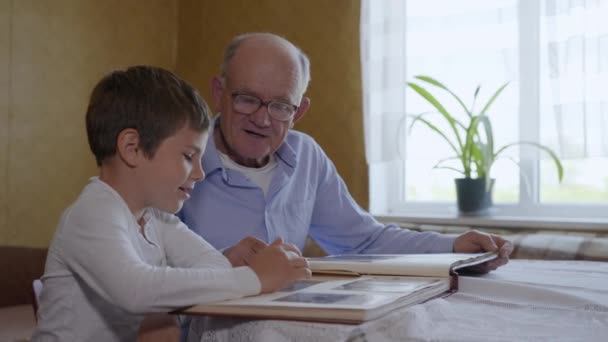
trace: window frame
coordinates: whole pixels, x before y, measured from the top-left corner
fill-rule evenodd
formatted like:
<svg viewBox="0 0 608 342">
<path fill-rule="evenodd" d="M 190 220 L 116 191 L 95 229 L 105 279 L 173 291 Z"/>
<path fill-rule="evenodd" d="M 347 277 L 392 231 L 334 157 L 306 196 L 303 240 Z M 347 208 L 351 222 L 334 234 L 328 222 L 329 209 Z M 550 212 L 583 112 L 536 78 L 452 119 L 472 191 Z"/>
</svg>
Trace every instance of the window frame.
<svg viewBox="0 0 608 342">
<path fill-rule="evenodd" d="M 495 203 L 488 214 L 482 217 L 465 217 L 463 221 L 470 225 L 480 222 L 490 227 L 493 221 L 500 225 L 541 227 L 547 223 L 557 226 L 566 222 L 570 228 L 575 227 L 604 230 L 608 230 L 608 204 L 540 204 L 540 152 L 536 149 L 530 149 L 520 145 L 520 186 L 518 203 L 511 204 Z M 407 201 L 405 190 L 405 168 L 402 159 L 380 163 L 368 163 L 369 183 L 370 212 L 385 218 L 406 217 L 410 220 L 426 223 L 442 223 L 446 218 L 463 220 L 463 216 L 458 213 L 455 202 L 433 202 Z M 538 141 L 540 133 L 540 115 L 536 115 L 533 120 L 524 113 L 533 112 L 539 113 L 540 107 L 540 23 L 539 19 L 541 12 L 540 1 L 518 0 L 519 74 L 520 80 L 519 140 Z M 528 189 L 524 178 L 528 180 L 530 188 Z"/>
</svg>

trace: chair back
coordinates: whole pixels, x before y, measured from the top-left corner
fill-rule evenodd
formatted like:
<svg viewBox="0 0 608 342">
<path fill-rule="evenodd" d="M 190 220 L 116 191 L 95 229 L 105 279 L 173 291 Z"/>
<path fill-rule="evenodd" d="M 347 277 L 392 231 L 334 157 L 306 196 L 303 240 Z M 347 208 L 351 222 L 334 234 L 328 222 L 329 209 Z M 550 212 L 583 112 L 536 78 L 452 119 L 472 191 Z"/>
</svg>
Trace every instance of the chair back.
<svg viewBox="0 0 608 342">
<path fill-rule="evenodd" d="M 32 303 L 34 311 L 34 314 L 37 321 L 37 317 L 38 305 L 40 297 L 43 287 L 43 285 L 40 279 L 36 279 L 32 281 L 33 298 Z"/>
</svg>

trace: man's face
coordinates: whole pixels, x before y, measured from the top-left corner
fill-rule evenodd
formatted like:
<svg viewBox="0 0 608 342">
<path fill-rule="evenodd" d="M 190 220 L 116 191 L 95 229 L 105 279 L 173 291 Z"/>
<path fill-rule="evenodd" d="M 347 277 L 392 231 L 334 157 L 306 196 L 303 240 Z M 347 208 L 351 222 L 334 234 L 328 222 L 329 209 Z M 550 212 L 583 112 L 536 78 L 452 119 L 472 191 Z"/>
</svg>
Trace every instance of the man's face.
<svg viewBox="0 0 608 342">
<path fill-rule="evenodd" d="M 268 156 L 276 151 L 284 141 L 293 122 L 301 118 L 308 106 L 308 99 L 302 100 L 298 61 L 282 55 L 243 46 L 237 52 L 230 63 L 225 79 L 216 78 L 211 82 L 216 111 L 221 112 L 220 123 L 221 132 L 216 132 L 215 141 L 218 148 L 232 158 L 236 162 L 247 167 L 260 167 L 266 164 L 268 160 Z M 258 97 L 262 102 L 275 101 L 297 106 L 298 108 L 293 117 L 283 121 L 275 119 L 269 115 L 267 106 L 263 105 L 256 111 L 250 114 L 244 114 L 235 110 L 233 104 L 233 98 L 235 94 L 243 94 Z"/>
<path fill-rule="evenodd" d="M 207 132 L 200 132 L 190 129 L 187 125 L 171 136 L 165 139 L 158 147 L 153 157 L 144 161 L 140 174 L 140 182 L 143 182 L 145 195 L 143 199 L 145 207 L 153 207 L 167 212 L 174 213 L 180 210 L 185 200 L 189 198 L 195 183 L 205 178 L 201 165 L 201 157 L 207 141 Z"/>
</svg>

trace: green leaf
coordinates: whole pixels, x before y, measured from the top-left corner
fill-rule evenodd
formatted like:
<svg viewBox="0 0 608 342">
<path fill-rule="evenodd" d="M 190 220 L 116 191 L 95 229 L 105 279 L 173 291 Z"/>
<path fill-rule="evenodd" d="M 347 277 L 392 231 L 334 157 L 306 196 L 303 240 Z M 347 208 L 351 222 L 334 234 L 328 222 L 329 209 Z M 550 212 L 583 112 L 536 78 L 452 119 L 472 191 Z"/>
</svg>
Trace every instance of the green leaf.
<svg viewBox="0 0 608 342">
<path fill-rule="evenodd" d="M 416 118 L 419 117 L 427 116 L 432 115 L 440 115 L 440 113 L 435 111 L 428 111 L 430 112 L 425 112 L 418 114 L 408 114 L 407 116 L 411 118 L 413 120 L 408 129 L 408 134 L 411 134 Z M 459 121 L 455 121 L 455 124 L 464 130 L 466 130 L 466 127 Z"/>
<path fill-rule="evenodd" d="M 467 178 L 463 171 L 453 167 L 443 166 L 434 166 L 433 169 L 446 169 L 454 171 L 459 173 L 465 175 L 465 178 Z"/>
<path fill-rule="evenodd" d="M 480 144 L 475 143 L 475 144 L 470 145 L 469 152 L 470 150 L 470 160 L 469 164 L 473 164 L 475 165 L 475 169 L 478 178 L 482 178 L 486 175 L 486 171 L 483 166 L 484 165 L 483 158 L 482 148 L 481 148 Z"/>
<path fill-rule="evenodd" d="M 417 93 L 421 96 L 441 113 L 443 117 L 447 120 L 455 135 L 458 143 L 459 148 L 462 149 L 462 141 L 456 125 L 457 120 L 447 112 L 447 111 L 436 98 L 425 89 L 418 85 L 408 81 L 408 85 Z M 436 130 L 437 132 L 441 132 L 440 130 Z M 441 135 L 445 137 L 444 133 Z"/>
<path fill-rule="evenodd" d="M 466 176 L 466 173 L 461 170 L 457 169 L 453 167 L 445 167 L 440 164 L 453 160 L 457 160 L 461 162 L 462 162 L 461 157 L 459 156 L 455 156 L 453 157 L 444 158 L 440 160 L 434 165 L 433 165 L 432 169 L 441 168 L 447 168 L 452 170 L 456 170 L 460 173 Z"/>
<path fill-rule="evenodd" d="M 557 169 L 559 183 L 561 183 L 563 179 L 563 166 L 555 152 L 548 147 L 544 145 L 535 142 L 525 141 L 519 141 L 521 142 L 516 142 L 508 144 L 502 147 L 494 154 L 494 159 L 501 153 L 508 148 L 518 145 L 529 145 L 534 146 L 546 152 L 552 159 Z"/>
<path fill-rule="evenodd" d="M 507 82 L 498 89 L 488 101 L 480 113 L 481 114 L 485 114 L 486 112 L 497 97 L 499 96 L 509 83 L 510 82 Z"/>
<path fill-rule="evenodd" d="M 475 164 L 478 177 L 482 177 L 490 172 L 489 171 L 493 162 L 493 147 L 492 128 L 488 116 L 481 114 L 483 115 L 473 116 L 470 124 L 466 132 L 466 138 L 463 151 L 465 163 L 470 164 Z M 486 143 L 484 144 L 481 136 L 479 133 L 479 124 L 483 125 L 486 138 Z"/>
<path fill-rule="evenodd" d="M 473 100 L 471 105 L 470 112 L 473 113 L 477 98 L 480 91 L 481 86 L 479 85 L 478 85 L 474 93 Z"/>
<path fill-rule="evenodd" d="M 460 160 L 460 157 L 458 156 L 452 156 L 454 157 L 450 157 L 444 158 L 439 160 L 435 165 L 436 166 L 442 163 L 452 160 Z"/>
<path fill-rule="evenodd" d="M 459 150 L 441 130 L 432 123 L 429 121 L 423 118 L 424 113 L 415 117 L 410 127 L 412 127 L 415 123 L 419 121 L 423 123 L 432 130 L 434 131 L 446 140 L 455 153 L 459 154 Z"/>
<path fill-rule="evenodd" d="M 475 156 L 475 139 L 477 127 L 479 120 L 480 119 L 476 116 L 471 119 L 466 131 L 465 142 L 463 150 L 464 159 L 467 164 L 471 164 L 474 160 Z"/>
<path fill-rule="evenodd" d="M 491 123 L 488 116 L 484 114 L 480 114 L 480 121 L 483 125 L 486 138 L 486 144 L 483 146 L 485 147 L 482 151 L 484 163 L 484 173 L 488 174 L 494 162 L 494 149 L 493 132 Z"/>
<path fill-rule="evenodd" d="M 466 114 L 470 117 L 472 116 L 472 112 L 468 109 L 462 100 L 457 95 L 444 85 L 438 81 L 428 76 L 420 75 L 416 76 L 415 77 L 415 78 L 425 82 L 429 83 L 446 91 L 454 97 L 460 104 L 464 110 Z"/>
</svg>

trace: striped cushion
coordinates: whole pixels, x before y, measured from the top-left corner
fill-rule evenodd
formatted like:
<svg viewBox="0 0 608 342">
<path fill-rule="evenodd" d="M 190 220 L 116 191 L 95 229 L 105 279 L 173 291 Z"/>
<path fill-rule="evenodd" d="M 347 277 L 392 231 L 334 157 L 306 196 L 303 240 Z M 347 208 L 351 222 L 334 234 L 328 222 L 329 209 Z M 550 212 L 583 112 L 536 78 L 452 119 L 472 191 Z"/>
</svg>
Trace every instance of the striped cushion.
<svg viewBox="0 0 608 342">
<path fill-rule="evenodd" d="M 485 228 L 478 230 L 503 236 L 514 243 L 514 250 L 510 258 L 514 259 L 571 260 L 608 261 L 608 234 L 603 234 L 572 232 L 554 231 L 522 230 L 517 231 L 502 229 Z M 472 229 L 465 226 L 448 226 L 404 224 L 403 228 L 421 231 L 433 231 L 441 233 L 458 235 Z M 303 252 L 304 256 L 321 256 L 326 254 L 310 237 Z"/>
<path fill-rule="evenodd" d="M 511 241 L 514 245 L 514 250 L 510 258 L 517 259 L 569 260 L 579 260 L 608 261 L 608 235 L 592 233 L 538 230 L 533 229 L 512 231 L 513 230 L 487 228 L 478 230 L 503 236 Z M 456 226 L 414 225 L 408 225 L 406 228 L 424 231 L 433 231 L 450 234 L 460 234 L 471 229 L 470 227 Z"/>
<path fill-rule="evenodd" d="M 563 260 L 581 260 L 608 261 L 608 238 L 585 235 L 570 235 L 550 233 L 535 233 L 531 234 L 518 234 L 511 236 L 507 236 L 514 244 L 513 258 L 528 259 Z"/>
</svg>

